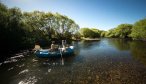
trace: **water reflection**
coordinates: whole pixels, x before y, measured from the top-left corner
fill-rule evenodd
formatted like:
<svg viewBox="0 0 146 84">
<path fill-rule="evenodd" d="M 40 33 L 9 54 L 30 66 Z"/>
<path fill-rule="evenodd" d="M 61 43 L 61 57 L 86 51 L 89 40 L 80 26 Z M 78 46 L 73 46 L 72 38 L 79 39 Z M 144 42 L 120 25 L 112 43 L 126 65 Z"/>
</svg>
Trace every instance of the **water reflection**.
<svg viewBox="0 0 146 84">
<path fill-rule="evenodd" d="M 96 44 L 94 44 L 98 42 L 94 41 L 91 42 L 89 41 L 84 41 L 84 40 L 80 42 L 80 48 L 85 49 L 89 49 L 93 47 L 94 45 L 94 48 Z"/>
<path fill-rule="evenodd" d="M 135 59 L 140 61 L 141 63 L 145 64 L 146 67 L 146 42 L 134 41 L 130 43 L 130 48 L 132 55 Z"/>
<path fill-rule="evenodd" d="M 120 51 L 125 50 L 129 50 L 130 48 L 130 46 L 131 40 L 121 39 L 116 39 L 112 38 L 114 39 L 108 39 L 108 43 L 119 50 L 122 50 Z"/>
<path fill-rule="evenodd" d="M 129 52 L 133 55 L 130 55 L 134 58 L 136 59 L 134 60 L 138 60 L 145 65 L 146 65 L 146 42 L 140 41 L 134 41 L 122 39 L 108 39 L 108 43 L 117 49 L 121 51 L 131 51 Z"/>
</svg>

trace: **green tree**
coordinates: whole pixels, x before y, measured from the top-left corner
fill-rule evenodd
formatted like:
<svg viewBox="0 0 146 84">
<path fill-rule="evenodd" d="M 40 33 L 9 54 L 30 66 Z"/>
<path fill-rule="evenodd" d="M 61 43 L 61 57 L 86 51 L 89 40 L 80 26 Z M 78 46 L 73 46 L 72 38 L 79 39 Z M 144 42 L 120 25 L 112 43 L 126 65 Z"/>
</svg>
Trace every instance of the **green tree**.
<svg viewBox="0 0 146 84">
<path fill-rule="evenodd" d="M 115 30 L 114 34 L 115 32 L 115 37 L 123 38 L 127 38 L 131 36 L 128 36 L 132 33 L 131 32 L 133 25 L 129 24 L 120 24 L 120 26 L 119 24 L 117 28 L 115 28 L 114 32 Z"/>
<path fill-rule="evenodd" d="M 105 33 L 105 37 L 113 37 L 111 38 L 115 37 L 115 28 L 114 28 L 112 29 L 111 29 L 106 32 Z"/>
<path fill-rule="evenodd" d="M 105 35 L 106 37 L 119 38 L 129 38 L 132 30 L 133 25 L 129 24 L 121 24 L 119 25 L 115 28 L 109 30 Z"/>
<path fill-rule="evenodd" d="M 82 28 L 80 29 L 80 33 L 83 37 L 88 38 L 86 37 L 92 38 L 92 34 L 93 36 L 94 32 L 88 28 Z"/>
<path fill-rule="evenodd" d="M 132 32 L 130 36 L 134 39 L 141 40 L 146 40 L 146 18 L 141 20 L 140 20 L 135 23 L 133 27 Z"/>
<path fill-rule="evenodd" d="M 106 37 L 106 32 L 108 31 L 105 31 L 101 30 L 100 37 Z"/>
<path fill-rule="evenodd" d="M 98 29 L 94 28 L 90 29 L 94 32 L 92 37 L 96 38 L 100 37 L 101 31 Z"/>
<path fill-rule="evenodd" d="M 96 38 L 100 37 L 100 30 L 93 28 L 81 28 L 79 31 L 81 35 L 82 36 L 86 38 L 88 37 L 91 38 Z"/>
<path fill-rule="evenodd" d="M 67 39 L 67 37 L 70 38 L 79 30 L 79 26 L 71 19 L 66 16 L 61 15 L 58 13 L 55 14 L 56 22 L 56 26 L 55 31 L 57 31 L 56 35 L 57 33 L 57 37 L 64 39 Z"/>
<path fill-rule="evenodd" d="M 62 39 L 70 39 L 74 36 L 77 35 L 78 29 L 79 31 L 79 26 L 71 19 L 66 16 L 59 14 L 58 13 L 54 14 L 50 12 L 47 13 L 38 11 L 28 12 L 20 12 L 22 11 L 18 8 L 17 7 L 13 8 L 7 8 L 4 4 L 0 3 L 0 32 L 1 46 L 5 46 L 5 48 L 3 50 L 7 52 L 8 51 L 18 50 L 32 48 L 36 42 L 41 44 L 45 46 L 47 44 L 51 43 L 52 38 L 55 38 L 59 40 Z"/>
</svg>

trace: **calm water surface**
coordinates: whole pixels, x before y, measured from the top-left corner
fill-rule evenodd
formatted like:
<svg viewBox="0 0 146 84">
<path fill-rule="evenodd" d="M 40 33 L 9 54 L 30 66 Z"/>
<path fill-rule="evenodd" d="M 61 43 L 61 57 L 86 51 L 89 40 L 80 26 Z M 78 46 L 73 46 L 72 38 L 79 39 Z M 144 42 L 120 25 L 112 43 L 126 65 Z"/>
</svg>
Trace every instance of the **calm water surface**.
<svg viewBox="0 0 146 84">
<path fill-rule="evenodd" d="M 88 41 L 72 42 L 72 43 L 76 48 L 75 55 L 67 58 L 61 59 L 62 58 L 54 59 L 48 59 L 38 58 L 33 55 L 34 54 L 19 53 L 15 55 L 11 58 L 2 63 L 0 63 L 0 84 L 145 84 L 146 82 L 146 42 L 117 39 L 102 39 L 99 41 Z"/>
</svg>

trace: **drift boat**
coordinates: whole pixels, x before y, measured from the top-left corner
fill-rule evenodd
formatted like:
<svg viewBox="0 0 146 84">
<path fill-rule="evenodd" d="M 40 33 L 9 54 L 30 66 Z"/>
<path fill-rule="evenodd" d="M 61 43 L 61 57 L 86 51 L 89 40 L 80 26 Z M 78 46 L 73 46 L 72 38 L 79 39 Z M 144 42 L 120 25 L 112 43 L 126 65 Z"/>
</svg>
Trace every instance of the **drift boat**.
<svg viewBox="0 0 146 84">
<path fill-rule="evenodd" d="M 58 51 L 49 51 L 48 49 L 44 49 L 38 50 L 35 52 L 35 55 L 40 58 L 46 58 L 55 57 L 68 56 L 72 55 L 74 52 L 74 46 L 70 46 L 69 48 L 66 48 L 65 52 L 64 50 L 63 52 L 61 47 Z"/>
</svg>

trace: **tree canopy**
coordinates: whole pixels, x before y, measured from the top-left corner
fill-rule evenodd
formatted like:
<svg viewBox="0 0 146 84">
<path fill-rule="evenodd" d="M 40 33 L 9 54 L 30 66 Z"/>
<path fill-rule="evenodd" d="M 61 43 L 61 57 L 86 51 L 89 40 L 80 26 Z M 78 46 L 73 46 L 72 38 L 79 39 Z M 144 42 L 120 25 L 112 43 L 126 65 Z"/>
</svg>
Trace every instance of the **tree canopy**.
<svg viewBox="0 0 146 84">
<path fill-rule="evenodd" d="M 73 37 L 76 39 L 80 39 L 81 35 L 83 37 L 96 38 L 103 37 L 122 38 L 131 38 L 141 40 L 146 40 L 146 19 L 143 19 L 138 21 L 134 24 L 121 24 L 114 28 L 107 31 L 100 30 L 95 28 L 83 28 L 79 29 L 79 27 L 77 23 L 68 17 L 64 15 L 58 14 L 60 13 L 55 13 L 47 12 L 47 13 L 39 11 L 27 12 L 23 12 L 18 8 L 17 7 L 11 8 L 6 8 L 8 7 L 1 3 L 0 4 L 0 32 L 1 46 L 5 46 L 5 50 L 7 51 L 23 49 L 28 48 L 26 49 L 31 48 L 33 47 L 35 43 L 39 43 L 42 47 L 43 45 L 45 46 L 50 44 L 52 40 L 72 39 Z"/>
<path fill-rule="evenodd" d="M 123 38 L 129 38 L 130 36 L 129 35 L 131 34 L 132 26 L 133 28 L 132 24 L 121 24 L 117 26 L 117 27 L 110 30 L 106 33 L 106 37 L 110 37 Z"/>
<path fill-rule="evenodd" d="M 92 28 L 82 28 L 79 30 L 81 35 L 82 36 L 86 38 L 88 37 L 89 38 L 96 38 L 100 37 L 100 31 L 98 29 Z"/>
<path fill-rule="evenodd" d="M 132 29 L 131 37 L 134 39 L 145 40 L 146 40 L 146 18 L 141 20 L 140 20 L 135 23 Z"/>
<path fill-rule="evenodd" d="M 49 45 L 49 42 L 50 44 L 52 40 L 72 39 L 71 38 L 76 35 L 79 29 L 79 26 L 71 19 L 64 15 L 58 14 L 60 13 L 55 13 L 47 12 L 47 13 L 39 11 L 27 12 L 23 12 L 18 8 L 17 7 L 13 8 L 7 8 L 4 4 L 0 3 L 0 32 L 1 46 L 5 46 L 5 49 L 2 50 L 8 51 L 32 48 L 33 47 L 35 43 L 39 43 L 42 46 Z"/>
</svg>

